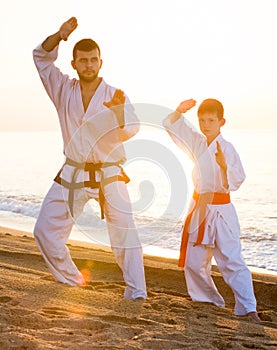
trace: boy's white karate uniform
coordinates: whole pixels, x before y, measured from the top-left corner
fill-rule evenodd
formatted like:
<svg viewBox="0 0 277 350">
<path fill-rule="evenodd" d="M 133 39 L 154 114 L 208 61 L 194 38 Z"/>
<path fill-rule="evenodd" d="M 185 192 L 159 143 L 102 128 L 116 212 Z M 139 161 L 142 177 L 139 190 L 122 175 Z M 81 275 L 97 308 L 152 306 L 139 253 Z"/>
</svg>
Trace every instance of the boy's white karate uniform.
<svg viewBox="0 0 277 350">
<path fill-rule="evenodd" d="M 251 274 L 245 263 L 241 254 L 240 229 L 238 218 L 233 203 L 218 205 L 207 204 L 204 236 L 201 245 L 194 245 L 198 235 L 198 209 L 192 217 L 189 232 L 189 239 L 186 258 L 185 273 L 188 291 L 193 301 L 210 302 L 219 306 L 225 306 L 223 298 L 219 293 L 210 275 L 212 255 L 214 257 L 226 283 L 232 288 L 235 296 L 235 315 L 242 315 L 256 311 L 256 300 L 254 295 Z M 190 126 L 183 116 L 171 125 L 169 115 L 164 121 L 164 126 L 175 143 L 190 156 L 195 165 L 192 176 L 196 193 L 217 192 L 222 193 L 237 190 L 246 177 L 239 157 L 232 144 L 226 141 L 221 134 L 208 146 L 205 137 Z M 229 187 L 227 190 L 222 184 L 221 171 L 215 156 L 217 149 L 216 142 L 219 142 L 227 163 L 227 175 Z M 188 212 L 192 210 L 195 202 L 192 198 Z"/>
<path fill-rule="evenodd" d="M 103 102 L 110 101 L 116 89 L 110 86 L 102 79 L 86 111 L 84 111 L 79 80 L 70 78 L 62 73 L 54 64 L 58 54 L 58 46 L 51 52 L 45 51 L 40 44 L 33 52 L 34 60 L 41 79 L 48 94 L 57 109 L 63 138 L 65 156 L 79 163 L 87 162 L 94 163 L 116 162 L 123 164 L 126 159 L 123 142 L 135 135 L 139 129 L 139 121 L 127 97 L 124 110 L 125 126 L 120 129 L 115 114 L 104 106 Z M 35 238 L 44 258 L 56 280 L 71 285 L 84 284 L 84 278 L 73 262 L 66 244 L 75 219 L 81 214 L 84 206 L 89 199 L 98 197 L 99 189 L 86 188 L 74 190 L 74 220 L 70 214 L 68 206 L 68 189 L 54 182 L 43 202 L 41 209 L 34 231 Z M 142 250 L 133 218 L 131 205 L 126 185 L 124 181 L 115 181 L 104 186 L 105 206 L 105 213 L 111 245 L 117 262 L 123 272 L 123 276 L 127 286 L 124 295 L 126 299 L 134 299 L 140 297 L 146 298 L 146 290 Z M 117 175 L 121 175 L 121 167 L 116 165 L 103 168 L 96 172 L 97 181 Z M 76 168 L 66 163 L 60 175 L 63 180 L 70 181 Z M 76 182 L 81 182 L 89 179 L 89 173 L 82 169 L 78 169 L 76 174 Z"/>
</svg>

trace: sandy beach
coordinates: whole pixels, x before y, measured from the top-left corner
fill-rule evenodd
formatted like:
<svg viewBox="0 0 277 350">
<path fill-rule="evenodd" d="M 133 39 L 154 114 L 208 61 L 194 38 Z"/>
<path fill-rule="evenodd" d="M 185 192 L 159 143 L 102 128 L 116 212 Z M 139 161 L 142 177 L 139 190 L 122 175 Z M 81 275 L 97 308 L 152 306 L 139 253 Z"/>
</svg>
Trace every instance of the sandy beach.
<svg viewBox="0 0 277 350">
<path fill-rule="evenodd" d="M 69 246 L 73 258 L 79 269 L 85 273 L 90 281 L 85 287 L 71 287 L 54 281 L 38 250 L 34 240 L 30 234 L 6 228 L 0 226 L 0 267 L 1 271 L 0 298 L 0 349 L 83 349 L 122 349 L 126 350 L 145 349 L 262 349 L 277 349 L 277 275 L 253 273 L 254 288 L 258 303 L 258 311 L 262 320 L 262 324 L 255 324 L 247 317 L 237 317 L 233 315 L 234 299 L 232 292 L 225 283 L 215 267 L 213 273 L 214 280 L 226 302 L 226 308 L 219 308 L 212 305 L 192 302 L 187 292 L 182 270 L 177 267 L 176 260 L 148 256 L 144 257 L 148 294 L 148 299 L 144 301 L 129 301 L 123 299 L 124 285 L 121 273 L 109 249 L 70 242 Z"/>
</svg>

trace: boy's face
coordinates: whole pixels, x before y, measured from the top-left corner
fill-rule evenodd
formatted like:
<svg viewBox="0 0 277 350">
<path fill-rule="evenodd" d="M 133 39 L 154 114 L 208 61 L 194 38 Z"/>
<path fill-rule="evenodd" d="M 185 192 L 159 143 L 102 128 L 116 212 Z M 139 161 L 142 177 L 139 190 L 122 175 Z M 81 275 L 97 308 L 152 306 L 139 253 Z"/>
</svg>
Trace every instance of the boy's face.
<svg viewBox="0 0 277 350">
<path fill-rule="evenodd" d="M 208 141 L 212 141 L 215 138 L 220 134 L 220 129 L 225 123 L 225 119 L 223 118 L 220 120 L 218 119 L 217 114 L 213 113 L 204 113 L 199 116 L 198 115 L 199 126 L 202 133 L 207 137 Z"/>
</svg>

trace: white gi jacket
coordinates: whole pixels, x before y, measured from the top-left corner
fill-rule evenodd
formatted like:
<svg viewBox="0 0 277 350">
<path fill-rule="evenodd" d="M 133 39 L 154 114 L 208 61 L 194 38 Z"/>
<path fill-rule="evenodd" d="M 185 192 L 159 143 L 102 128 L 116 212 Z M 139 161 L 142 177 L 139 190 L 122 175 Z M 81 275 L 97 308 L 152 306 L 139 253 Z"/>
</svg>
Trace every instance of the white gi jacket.
<svg viewBox="0 0 277 350">
<path fill-rule="evenodd" d="M 103 105 L 103 102 L 110 101 L 116 89 L 107 84 L 103 79 L 97 89 L 86 111 L 84 111 L 79 80 L 69 78 L 69 76 L 62 73 L 54 64 L 58 54 L 58 46 L 50 52 L 45 51 L 40 44 L 33 52 L 34 61 L 44 86 L 58 113 L 63 139 L 65 156 L 79 163 L 86 162 L 98 163 L 99 162 L 117 162 L 124 163 L 126 157 L 123 142 L 135 135 L 139 129 L 139 121 L 127 96 L 124 111 L 125 124 L 123 129 L 119 127 L 116 117 L 112 111 Z M 64 180 L 69 181 L 74 168 L 66 164 L 61 175 Z M 120 173 L 119 167 L 111 167 L 108 169 L 103 169 L 107 176 L 112 176 Z M 80 181 L 88 180 L 87 175 L 83 170 L 79 170 L 76 179 Z"/>
<path fill-rule="evenodd" d="M 245 179 L 245 173 L 238 154 L 232 144 L 224 139 L 221 134 L 208 146 L 207 144 L 206 137 L 201 134 L 193 128 L 183 116 L 178 119 L 175 123 L 171 124 L 170 119 L 170 115 L 164 119 L 163 124 L 172 139 L 183 151 L 187 153 L 194 163 L 194 167 L 192 173 L 192 178 L 195 190 L 198 193 L 213 192 L 226 193 L 237 190 Z M 222 219 L 227 223 L 230 230 L 234 232 L 236 236 L 240 231 L 239 223 L 235 209 L 232 203 L 221 205 L 207 204 L 206 221 L 204 237 L 201 243 L 213 247 L 214 245 L 215 233 L 217 220 Z M 217 152 L 216 142 L 219 142 L 225 157 L 227 165 L 227 176 L 229 188 L 225 188 L 223 185 L 220 168 L 216 161 L 215 153 Z M 197 239 L 198 231 L 198 210 L 192 218 L 189 231 L 189 241 L 195 243 Z M 194 200 L 192 200 L 188 211 L 190 212 L 194 205 Z"/>
</svg>

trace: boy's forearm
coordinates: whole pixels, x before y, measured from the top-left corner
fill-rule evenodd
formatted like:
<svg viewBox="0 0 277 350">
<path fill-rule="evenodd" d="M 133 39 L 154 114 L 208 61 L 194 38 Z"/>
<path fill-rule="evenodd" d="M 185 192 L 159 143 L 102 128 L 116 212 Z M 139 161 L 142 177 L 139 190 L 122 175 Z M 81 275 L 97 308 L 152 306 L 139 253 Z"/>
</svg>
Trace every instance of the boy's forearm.
<svg viewBox="0 0 277 350">
<path fill-rule="evenodd" d="M 171 124 L 174 124 L 182 115 L 182 113 L 181 113 L 176 110 L 177 111 L 175 111 L 169 115 L 169 119 Z"/>
<path fill-rule="evenodd" d="M 229 188 L 229 185 L 227 175 L 227 165 L 225 168 L 221 167 L 220 168 L 221 175 L 222 181 L 223 186 L 227 189 Z"/>
<path fill-rule="evenodd" d="M 62 39 L 61 38 L 60 33 L 59 31 L 54 34 L 53 34 L 46 38 L 44 42 L 42 43 L 42 47 L 45 51 L 50 52 L 59 44 Z"/>
</svg>

